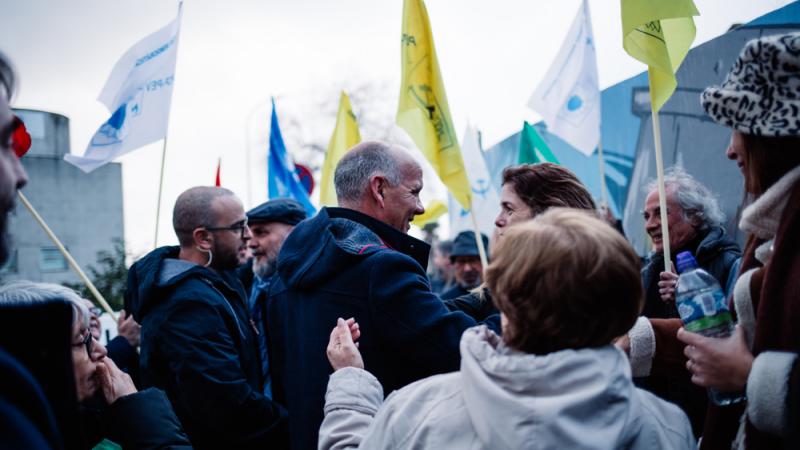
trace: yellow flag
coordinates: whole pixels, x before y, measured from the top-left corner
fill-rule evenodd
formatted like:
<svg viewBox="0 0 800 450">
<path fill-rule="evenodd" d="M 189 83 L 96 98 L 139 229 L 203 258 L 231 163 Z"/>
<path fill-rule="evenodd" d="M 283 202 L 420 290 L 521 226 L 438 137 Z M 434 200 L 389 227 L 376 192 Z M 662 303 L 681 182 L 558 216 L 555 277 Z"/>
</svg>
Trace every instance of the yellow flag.
<svg viewBox="0 0 800 450">
<path fill-rule="evenodd" d="M 422 0 L 404 0 L 401 46 L 402 84 L 396 121 L 399 126 L 405 129 L 428 160 L 442 181 L 465 210 L 470 210 L 471 198 L 469 184 L 458 142 L 453 127 L 444 87 L 439 68 L 426 9 Z"/>
<path fill-rule="evenodd" d="M 320 206 L 337 206 L 337 198 L 334 183 L 334 174 L 336 166 L 346 152 L 361 141 L 357 120 L 352 110 L 349 98 L 343 90 L 340 97 L 340 101 L 335 128 L 329 143 L 322 169 L 320 188 Z"/>
<path fill-rule="evenodd" d="M 449 210 L 447 207 L 441 200 L 434 200 L 425 207 L 425 213 L 422 214 L 415 217 L 411 224 L 421 228 L 427 224 L 435 221 Z"/>
<path fill-rule="evenodd" d="M 648 73 L 652 106 L 653 112 L 658 112 L 674 91 L 677 85 L 675 74 L 690 48 L 696 32 L 692 16 L 700 15 L 692 0 L 621 0 L 623 35 L 623 46 L 627 53 L 636 59 L 648 65 Z"/>
</svg>

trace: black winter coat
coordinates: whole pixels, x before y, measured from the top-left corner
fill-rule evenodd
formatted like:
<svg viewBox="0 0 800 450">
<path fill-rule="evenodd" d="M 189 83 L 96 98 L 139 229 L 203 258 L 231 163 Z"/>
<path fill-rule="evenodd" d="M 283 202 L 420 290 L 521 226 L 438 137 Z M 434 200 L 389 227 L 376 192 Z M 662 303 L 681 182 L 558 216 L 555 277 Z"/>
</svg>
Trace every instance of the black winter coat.
<svg viewBox="0 0 800 450">
<path fill-rule="evenodd" d="M 152 387 L 117 399 L 113 404 L 96 409 L 83 408 L 81 414 L 89 444 L 88 448 L 92 448 L 104 439 L 108 439 L 126 449 L 192 449 L 190 442 L 163 391 Z"/>
<path fill-rule="evenodd" d="M 199 265 L 179 260 L 177 247 L 163 247 L 153 251 L 133 265 L 129 271 L 126 309 L 133 312 L 135 318 L 142 326 L 140 364 L 143 385 L 159 387 L 165 391 L 194 446 L 202 448 L 282 448 L 286 446 L 285 410 L 262 394 L 262 378 L 256 340 L 247 309 L 243 287 L 233 271 L 219 273 Z"/>
<path fill-rule="evenodd" d="M 275 399 L 285 405 L 289 411 L 291 444 L 294 449 L 317 449 L 318 430 L 323 418 L 326 388 L 332 369 L 326 357 L 326 349 L 331 331 L 339 318 L 355 318 L 361 329 L 360 348 L 366 368 L 380 381 L 386 394 L 427 376 L 457 370 L 460 364 L 459 343 L 462 332 L 477 323 L 461 312 L 449 312 L 439 297 L 432 293 L 425 270 L 429 249 L 427 244 L 359 212 L 342 208 L 323 208 L 315 217 L 300 223 L 287 238 L 279 255 L 276 275 L 272 280 L 268 310 L 268 333 L 270 340 L 270 363 Z M 499 330 L 499 320 L 493 320 L 492 327 Z"/>
</svg>

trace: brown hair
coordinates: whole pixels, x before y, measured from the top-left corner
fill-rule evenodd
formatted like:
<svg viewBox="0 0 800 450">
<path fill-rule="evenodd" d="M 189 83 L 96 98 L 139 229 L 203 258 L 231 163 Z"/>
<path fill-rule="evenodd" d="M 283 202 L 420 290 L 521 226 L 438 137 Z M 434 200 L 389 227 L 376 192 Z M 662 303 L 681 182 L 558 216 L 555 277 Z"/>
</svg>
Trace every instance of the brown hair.
<svg viewBox="0 0 800 450">
<path fill-rule="evenodd" d="M 746 169 L 745 180 L 745 191 L 757 197 L 761 195 L 784 175 L 795 167 L 800 166 L 800 136 L 782 137 L 772 137 L 742 134 L 744 147 L 744 156 Z"/>
<path fill-rule="evenodd" d="M 552 207 L 565 207 L 583 209 L 596 209 L 595 203 L 586 188 L 570 170 L 552 163 L 540 163 L 536 164 L 523 164 L 506 167 L 503 172 L 503 185 L 510 184 L 517 196 L 529 206 L 534 216 L 539 214 Z"/>
<path fill-rule="evenodd" d="M 573 209 L 553 208 L 532 220 L 513 225 L 494 249 L 494 259 L 486 270 L 485 278 L 497 308 L 509 319 L 503 338 L 509 346 L 526 353 L 545 354 L 561 350 L 603 346 L 627 332 L 633 325 L 640 313 L 643 303 L 643 289 L 639 269 L 639 258 L 622 235 L 591 213 Z"/>
</svg>

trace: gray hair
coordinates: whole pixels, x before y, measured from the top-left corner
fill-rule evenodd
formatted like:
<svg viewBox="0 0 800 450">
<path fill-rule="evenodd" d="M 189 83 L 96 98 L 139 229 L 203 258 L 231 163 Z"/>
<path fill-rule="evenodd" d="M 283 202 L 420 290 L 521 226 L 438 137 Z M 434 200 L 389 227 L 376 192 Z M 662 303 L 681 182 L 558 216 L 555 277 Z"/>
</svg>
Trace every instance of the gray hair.
<svg viewBox="0 0 800 450">
<path fill-rule="evenodd" d="M 74 290 L 58 284 L 39 282 L 35 282 L 24 280 L 19 280 L 0 286 L 0 304 L 31 304 L 42 303 L 60 300 L 70 302 L 75 313 L 73 317 L 73 324 L 79 321 L 85 327 L 89 327 L 89 312 L 82 299 Z"/>
<path fill-rule="evenodd" d="M 14 69 L 9 60 L 1 51 L 0 54 L 0 88 L 4 92 L 0 92 L 0 94 L 4 94 L 7 100 L 11 100 L 15 91 L 16 78 Z"/>
<path fill-rule="evenodd" d="M 685 171 L 682 167 L 677 166 L 668 169 L 665 173 L 665 188 L 672 187 L 675 193 L 676 199 L 683 210 L 683 216 L 697 226 L 698 230 L 705 230 L 723 225 L 725 218 L 717 197 L 706 187 Z M 652 180 L 647 184 L 646 189 L 648 193 L 658 189 L 657 180 Z"/>
<path fill-rule="evenodd" d="M 396 186 L 402 182 L 402 174 L 397 159 L 392 153 L 392 147 L 388 144 L 376 141 L 367 141 L 359 144 L 350 149 L 335 167 L 334 181 L 337 197 L 340 201 L 358 201 L 367 189 L 370 178 L 377 174 L 384 175 L 391 186 Z"/>
<path fill-rule="evenodd" d="M 196 228 L 203 227 L 216 226 L 216 216 L 212 206 L 216 198 L 235 195 L 232 191 L 221 187 L 214 187 L 200 186 L 188 189 L 181 194 L 176 201 L 173 211 L 173 226 L 181 246 L 186 247 L 193 245 L 193 232 Z"/>
</svg>

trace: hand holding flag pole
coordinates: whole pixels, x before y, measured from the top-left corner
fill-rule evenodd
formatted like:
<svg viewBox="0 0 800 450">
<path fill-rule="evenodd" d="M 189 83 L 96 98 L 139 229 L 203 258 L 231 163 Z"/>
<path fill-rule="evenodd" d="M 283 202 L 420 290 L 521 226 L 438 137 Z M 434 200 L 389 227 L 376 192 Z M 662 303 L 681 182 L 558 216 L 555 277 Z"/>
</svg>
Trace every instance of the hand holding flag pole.
<svg viewBox="0 0 800 450">
<path fill-rule="evenodd" d="M 648 72 L 657 172 L 665 270 L 669 270 L 671 264 L 668 225 L 661 144 L 661 137 L 658 112 L 672 94 L 677 86 L 676 72 L 687 54 L 694 39 L 696 31 L 692 17 L 699 14 L 692 0 L 672 0 L 668 2 L 661 0 L 621 0 L 623 36 L 623 46 L 628 54 L 648 65 Z"/>
</svg>

